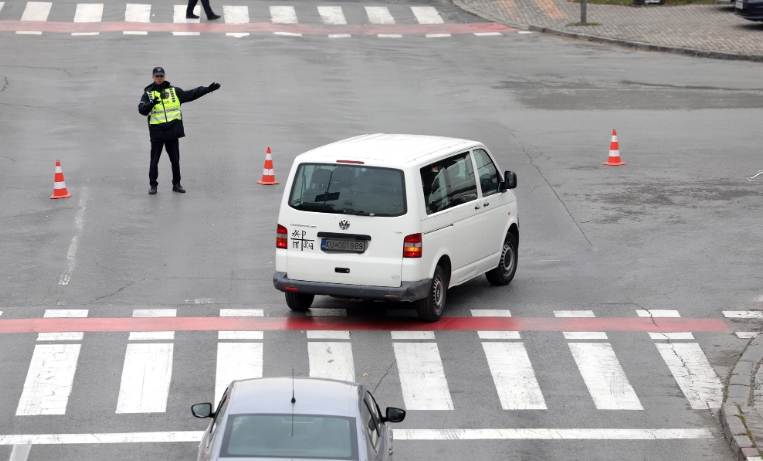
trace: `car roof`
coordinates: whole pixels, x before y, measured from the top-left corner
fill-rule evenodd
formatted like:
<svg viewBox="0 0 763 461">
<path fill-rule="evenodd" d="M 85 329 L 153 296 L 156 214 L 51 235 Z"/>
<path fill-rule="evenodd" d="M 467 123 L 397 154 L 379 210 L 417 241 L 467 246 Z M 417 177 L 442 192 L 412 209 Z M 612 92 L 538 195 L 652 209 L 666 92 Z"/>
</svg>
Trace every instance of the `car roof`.
<svg viewBox="0 0 763 461">
<path fill-rule="evenodd" d="M 411 162 L 423 156 L 446 150 L 463 149 L 480 144 L 474 141 L 445 137 L 402 134 L 390 134 L 378 133 L 358 136 L 340 141 L 317 148 L 300 155 L 297 159 L 300 163 L 315 162 L 334 162 L 339 159 L 346 160 L 371 160 L 376 164 L 380 163 L 392 165 Z"/>
<path fill-rule="evenodd" d="M 278 414 L 286 414 L 291 413 L 302 414 L 346 416 L 356 416 L 358 412 L 358 397 L 360 390 L 359 384 L 327 379 L 313 378 L 261 378 L 236 381 L 233 385 L 228 408 L 228 414 L 259 414 L 263 413 Z M 293 385 L 295 404 L 291 403 Z"/>
</svg>

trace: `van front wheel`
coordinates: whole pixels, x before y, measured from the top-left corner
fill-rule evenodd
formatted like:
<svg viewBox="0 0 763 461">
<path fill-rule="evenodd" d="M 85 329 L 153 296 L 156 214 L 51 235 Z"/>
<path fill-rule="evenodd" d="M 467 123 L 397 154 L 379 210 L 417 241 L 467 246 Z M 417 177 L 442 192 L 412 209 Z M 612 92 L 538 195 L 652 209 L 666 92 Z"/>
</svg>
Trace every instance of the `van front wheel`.
<svg viewBox="0 0 763 461">
<path fill-rule="evenodd" d="M 419 319 L 428 322 L 433 322 L 440 319 L 446 303 L 447 293 L 447 280 L 444 269 L 438 265 L 435 270 L 427 297 L 415 302 L 416 311 Z"/>
<path fill-rule="evenodd" d="M 501 286 L 509 284 L 513 278 L 516 272 L 518 259 L 517 243 L 517 239 L 513 234 L 509 233 L 506 237 L 501 254 L 501 258 L 497 267 L 486 273 L 486 277 L 491 284 Z"/>
<path fill-rule="evenodd" d="M 304 294 L 292 292 L 285 292 L 285 296 L 287 304 L 290 309 L 294 311 L 307 311 L 310 307 L 314 299 L 314 295 L 308 294 Z"/>
</svg>

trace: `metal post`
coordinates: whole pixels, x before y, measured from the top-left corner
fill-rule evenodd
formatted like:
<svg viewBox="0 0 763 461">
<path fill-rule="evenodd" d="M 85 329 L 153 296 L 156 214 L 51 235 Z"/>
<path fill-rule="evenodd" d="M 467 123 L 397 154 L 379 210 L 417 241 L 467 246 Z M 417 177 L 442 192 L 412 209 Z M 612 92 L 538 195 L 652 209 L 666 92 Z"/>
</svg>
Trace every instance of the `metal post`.
<svg viewBox="0 0 763 461">
<path fill-rule="evenodd" d="M 580 21 L 581 25 L 585 25 L 587 21 L 586 20 L 586 9 L 587 1 L 585 0 L 581 0 L 581 19 Z"/>
</svg>

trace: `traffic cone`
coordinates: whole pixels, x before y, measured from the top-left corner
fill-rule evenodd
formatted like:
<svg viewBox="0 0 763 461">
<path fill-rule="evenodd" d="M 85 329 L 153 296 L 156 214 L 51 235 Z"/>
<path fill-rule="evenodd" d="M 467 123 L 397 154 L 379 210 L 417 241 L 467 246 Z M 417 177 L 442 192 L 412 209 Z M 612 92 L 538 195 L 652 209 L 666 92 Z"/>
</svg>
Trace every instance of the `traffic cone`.
<svg viewBox="0 0 763 461">
<path fill-rule="evenodd" d="M 50 198 L 52 199 L 69 198 L 72 196 L 68 192 L 65 183 L 60 161 L 57 158 L 56 163 L 54 181 L 54 189 L 53 194 Z"/>
<path fill-rule="evenodd" d="M 260 181 L 257 181 L 258 184 L 267 185 L 275 185 L 280 183 L 275 180 L 271 150 L 268 146 L 266 153 L 266 158 L 265 160 L 262 178 Z"/>
<path fill-rule="evenodd" d="M 617 136 L 616 130 L 613 129 L 608 160 L 607 162 L 603 162 L 603 165 L 612 166 L 619 166 L 627 164 L 621 161 Z"/>
</svg>

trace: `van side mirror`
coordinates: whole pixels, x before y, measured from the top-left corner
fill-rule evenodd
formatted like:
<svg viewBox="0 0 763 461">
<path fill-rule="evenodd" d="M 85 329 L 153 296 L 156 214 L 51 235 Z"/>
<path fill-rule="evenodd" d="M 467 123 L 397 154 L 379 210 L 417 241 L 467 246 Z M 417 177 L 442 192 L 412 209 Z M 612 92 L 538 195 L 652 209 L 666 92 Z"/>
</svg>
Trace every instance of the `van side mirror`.
<svg viewBox="0 0 763 461">
<path fill-rule="evenodd" d="M 502 182 L 501 187 L 501 192 L 509 189 L 513 189 L 517 187 L 517 176 L 515 172 L 511 171 L 505 171 L 503 184 Z"/>
<path fill-rule="evenodd" d="M 201 418 L 208 418 L 214 416 L 212 409 L 212 403 L 200 403 L 192 405 L 191 410 L 194 417 Z"/>
<path fill-rule="evenodd" d="M 398 408 L 390 407 L 386 407 L 386 415 L 385 420 L 393 423 L 402 422 L 406 415 L 406 411 Z"/>
</svg>

